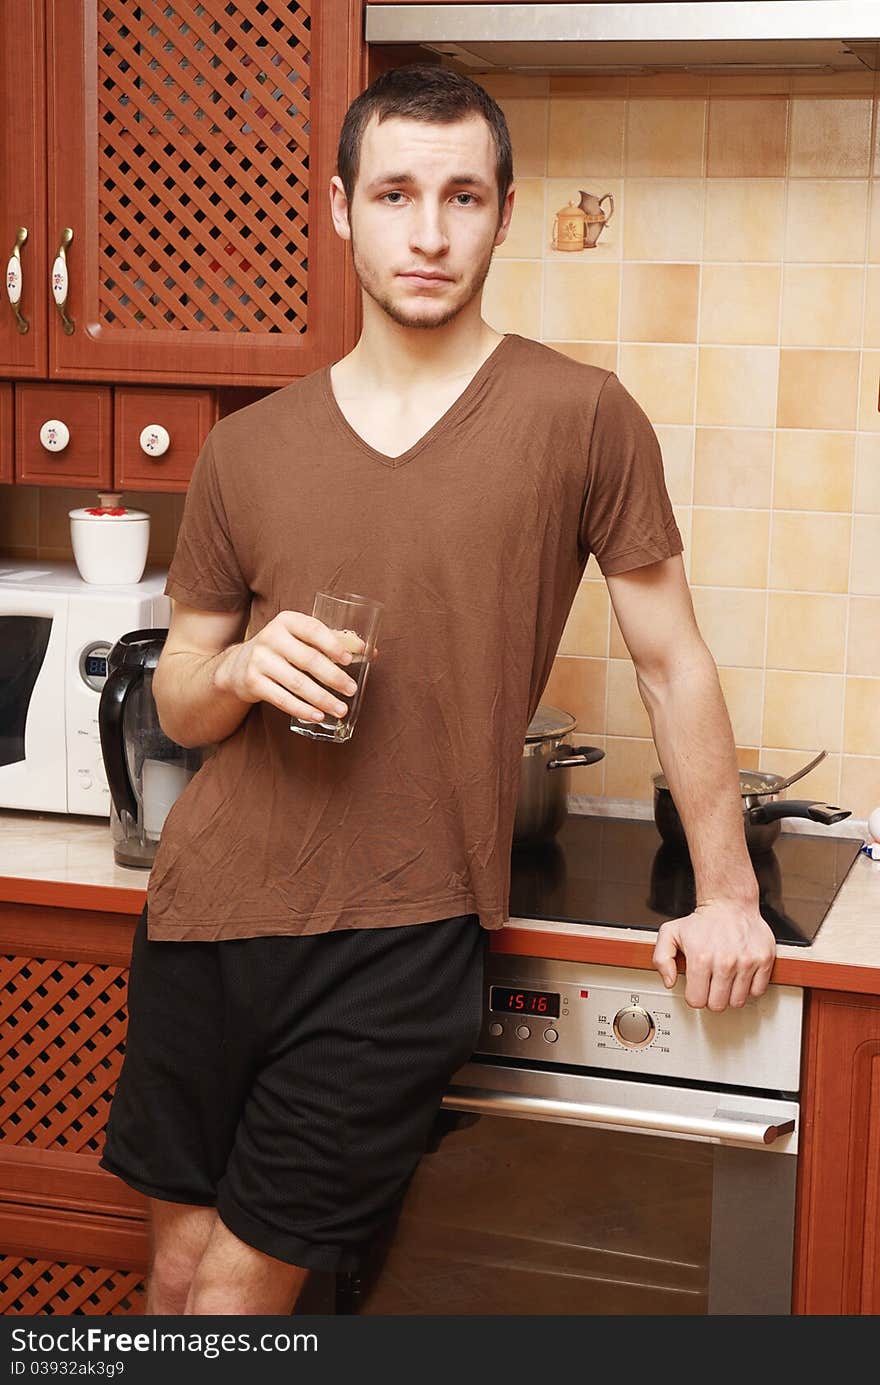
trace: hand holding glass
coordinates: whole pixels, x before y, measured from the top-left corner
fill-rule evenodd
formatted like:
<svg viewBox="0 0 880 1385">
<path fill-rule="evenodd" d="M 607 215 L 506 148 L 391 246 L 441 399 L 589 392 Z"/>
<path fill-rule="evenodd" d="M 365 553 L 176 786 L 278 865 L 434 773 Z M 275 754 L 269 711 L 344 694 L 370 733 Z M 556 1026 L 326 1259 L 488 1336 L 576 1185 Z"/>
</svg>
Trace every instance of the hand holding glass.
<svg viewBox="0 0 880 1385">
<path fill-rule="evenodd" d="M 290 720 L 290 730 L 311 738 L 339 742 L 348 741 L 354 732 L 371 662 L 375 655 L 377 635 L 383 609 L 383 604 L 353 593 L 339 593 L 317 592 L 314 599 L 312 614 L 342 638 L 353 655 L 350 663 L 341 665 L 357 686 L 352 694 L 332 690 L 334 695 L 348 709 L 340 715 L 324 712 L 312 721 L 293 716 Z"/>
</svg>

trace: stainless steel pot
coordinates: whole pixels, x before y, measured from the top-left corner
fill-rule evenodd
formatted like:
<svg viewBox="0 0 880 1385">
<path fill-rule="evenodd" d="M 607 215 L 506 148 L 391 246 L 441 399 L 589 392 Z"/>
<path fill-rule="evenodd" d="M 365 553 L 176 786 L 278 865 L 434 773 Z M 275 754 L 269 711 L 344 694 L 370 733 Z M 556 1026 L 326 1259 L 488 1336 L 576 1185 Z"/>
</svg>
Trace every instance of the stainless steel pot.
<svg viewBox="0 0 880 1385">
<path fill-rule="evenodd" d="M 741 787 L 745 837 L 748 850 L 755 854 L 768 850 L 780 833 L 782 818 L 799 817 L 830 825 L 849 817 L 851 812 L 823 802 L 799 799 L 785 800 L 779 797 L 780 790 L 790 782 L 782 776 L 755 770 L 739 770 Z M 672 846 L 686 850 L 687 844 L 683 826 L 664 775 L 653 775 L 654 795 L 654 819 L 662 838 Z"/>
<path fill-rule="evenodd" d="M 604 751 L 596 747 L 570 744 L 566 739 L 576 726 L 576 717 L 557 708 L 542 704 L 538 708 L 527 729 L 523 753 L 520 789 L 514 827 L 513 846 L 524 846 L 552 840 L 567 816 L 567 801 L 570 788 L 570 768 L 594 764 L 604 757 Z"/>
</svg>

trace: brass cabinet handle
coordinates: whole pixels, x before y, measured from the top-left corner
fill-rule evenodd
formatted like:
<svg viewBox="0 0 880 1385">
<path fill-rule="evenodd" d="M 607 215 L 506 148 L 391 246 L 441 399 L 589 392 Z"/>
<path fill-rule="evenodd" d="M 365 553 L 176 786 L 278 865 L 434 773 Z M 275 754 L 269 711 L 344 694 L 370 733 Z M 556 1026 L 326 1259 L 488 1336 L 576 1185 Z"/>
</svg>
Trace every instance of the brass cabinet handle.
<svg viewBox="0 0 880 1385">
<path fill-rule="evenodd" d="M 71 335 L 75 330 L 75 324 L 66 312 L 69 284 L 66 250 L 73 238 L 73 230 L 68 227 L 63 230 L 58 251 L 52 267 L 50 286 L 53 298 L 61 318 L 64 334 Z"/>
<path fill-rule="evenodd" d="M 19 305 L 23 287 L 23 268 L 21 258 L 21 248 L 27 240 L 28 232 L 27 228 L 22 226 L 17 229 L 15 243 L 7 266 L 6 277 L 6 286 L 8 298 L 16 320 L 17 331 L 21 334 L 28 334 L 30 324 L 22 312 Z"/>
</svg>

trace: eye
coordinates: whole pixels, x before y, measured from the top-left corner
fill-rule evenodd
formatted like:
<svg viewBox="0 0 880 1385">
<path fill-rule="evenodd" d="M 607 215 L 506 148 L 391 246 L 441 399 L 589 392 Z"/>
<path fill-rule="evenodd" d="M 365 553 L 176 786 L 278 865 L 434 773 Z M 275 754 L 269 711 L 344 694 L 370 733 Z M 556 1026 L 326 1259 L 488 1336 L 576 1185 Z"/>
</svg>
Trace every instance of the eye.
<svg viewBox="0 0 880 1385">
<path fill-rule="evenodd" d="M 476 198 L 473 194 L 467 193 L 460 193 L 456 195 L 457 198 L 464 197 L 469 198 L 471 203 L 476 202 Z M 460 202 L 459 205 L 463 205 Z"/>
<path fill-rule="evenodd" d="M 381 200 L 392 196 L 397 197 L 401 197 L 404 195 L 398 190 L 392 190 L 382 195 Z M 399 205 L 399 203 L 394 203 L 390 205 Z"/>
</svg>

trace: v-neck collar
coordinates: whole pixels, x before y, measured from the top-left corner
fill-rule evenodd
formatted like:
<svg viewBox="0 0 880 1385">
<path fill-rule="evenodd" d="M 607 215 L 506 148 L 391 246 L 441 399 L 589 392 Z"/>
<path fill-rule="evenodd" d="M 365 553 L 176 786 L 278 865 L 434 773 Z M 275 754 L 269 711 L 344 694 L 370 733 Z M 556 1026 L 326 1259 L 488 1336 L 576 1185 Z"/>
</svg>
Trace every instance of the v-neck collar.
<svg viewBox="0 0 880 1385">
<path fill-rule="evenodd" d="M 507 345 L 518 334 L 506 333 L 482 363 L 463 390 L 447 409 L 425 433 L 406 451 L 396 456 L 385 454 L 373 447 L 352 427 L 336 400 L 331 381 L 331 365 L 324 366 L 319 373 L 322 392 L 331 416 L 347 438 L 369 456 L 387 467 L 394 468 L 404 465 L 431 443 L 458 417 L 496 365 Z"/>
</svg>

